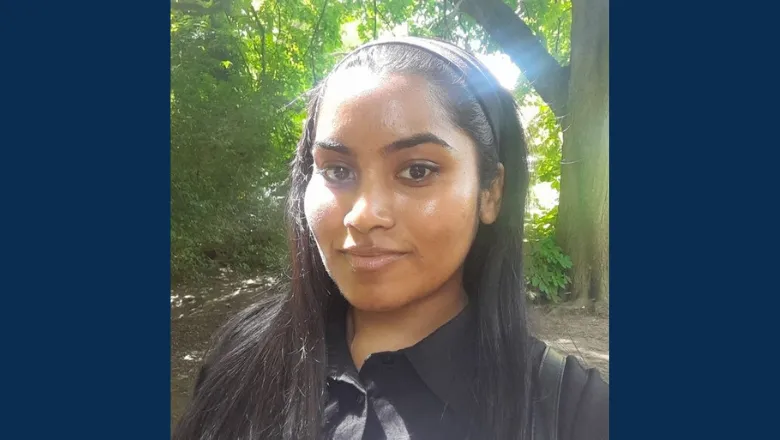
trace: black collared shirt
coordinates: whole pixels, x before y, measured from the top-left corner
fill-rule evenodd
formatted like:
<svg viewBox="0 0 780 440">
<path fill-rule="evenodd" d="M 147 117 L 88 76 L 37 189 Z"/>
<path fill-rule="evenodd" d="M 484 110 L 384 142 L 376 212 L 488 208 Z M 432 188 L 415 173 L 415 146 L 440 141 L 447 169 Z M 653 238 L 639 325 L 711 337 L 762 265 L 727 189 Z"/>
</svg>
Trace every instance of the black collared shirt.
<svg viewBox="0 0 780 440">
<path fill-rule="evenodd" d="M 404 440 L 455 440 L 466 439 L 469 432 L 474 432 L 476 408 L 479 404 L 471 392 L 475 370 L 475 319 L 472 307 L 467 307 L 462 313 L 414 346 L 397 351 L 371 354 L 365 361 L 359 373 L 354 365 L 347 345 L 345 316 L 341 313 L 331 317 L 327 330 L 328 372 L 327 384 L 328 398 L 325 410 L 325 438 L 337 440 Z M 584 368 L 574 357 L 568 357 L 566 363 L 560 401 L 559 418 L 559 440 L 585 440 L 608 439 L 608 411 L 609 389 L 597 370 Z M 535 358 L 540 360 L 545 345 L 539 341 L 532 351 Z"/>
</svg>

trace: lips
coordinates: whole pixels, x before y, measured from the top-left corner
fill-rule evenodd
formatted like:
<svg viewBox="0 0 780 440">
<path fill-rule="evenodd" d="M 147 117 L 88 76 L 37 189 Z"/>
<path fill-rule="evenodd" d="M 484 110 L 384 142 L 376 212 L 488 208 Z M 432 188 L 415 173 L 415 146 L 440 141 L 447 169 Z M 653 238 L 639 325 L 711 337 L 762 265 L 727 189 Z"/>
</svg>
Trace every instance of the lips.
<svg viewBox="0 0 780 440">
<path fill-rule="evenodd" d="M 375 248 L 352 248 L 343 251 L 353 269 L 359 271 L 376 271 L 382 269 L 399 260 L 405 257 L 407 253 Z"/>
</svg>

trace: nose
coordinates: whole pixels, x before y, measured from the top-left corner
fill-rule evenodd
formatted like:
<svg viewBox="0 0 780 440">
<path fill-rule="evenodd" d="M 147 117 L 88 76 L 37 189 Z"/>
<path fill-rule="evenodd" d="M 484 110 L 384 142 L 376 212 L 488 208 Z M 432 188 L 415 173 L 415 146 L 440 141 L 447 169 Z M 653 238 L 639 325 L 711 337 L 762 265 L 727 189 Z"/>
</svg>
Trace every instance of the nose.
<svg viewBox="0 0 780 440">
<path fill-rule="evenodd" d="M 375 228 L 380 228 L 389 229 L 393 227 L 395 222 L 392 210 L 392 196 L 391 192 L 380 184 L 372 184 L 368 183 L 362 187 L 351 209 L 344 218 L 344 226 L 348 228 L 352 228 L 363 234 L 367 234 Z"/>
</svg>

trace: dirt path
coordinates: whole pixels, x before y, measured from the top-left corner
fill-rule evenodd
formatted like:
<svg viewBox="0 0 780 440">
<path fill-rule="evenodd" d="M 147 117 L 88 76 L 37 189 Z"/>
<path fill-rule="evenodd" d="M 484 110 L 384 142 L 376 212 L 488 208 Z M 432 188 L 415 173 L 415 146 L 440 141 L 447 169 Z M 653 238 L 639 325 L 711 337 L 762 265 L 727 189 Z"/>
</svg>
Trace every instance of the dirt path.
<svg viewBox="0 0 780 440">
<path fill-rule="evenodd" d="M 212 333 L 233 314 L 252 302 L 254 298 L 263 293 L 275 280 L 270 277 L 260 277 L 240 281 L 216 280 L 205 286 L 197 289 L 187 288 L 171 290 L 171 415 L 172 426 L 184 409 L 192 391 L 193 382 L 204 353 L 208 347 Z"/>
<path fill-rule="evenodd" d="M 171 406 L 172 426 L 182 412 L 189 398 L 197 369 L 208 346 L 210 336 L 228 317 L 248 304 L 257 296 L 262 294 L 274 280 L 270 277 L 259 277 L 254 279 L 239 281 L 218 280 L 198 289 L 176 289 L 171 292 Z M 576 310 L 559 308 L 551 311 L 546 308 L 536 307 L 532 311 L 532 324 L 537 335 L 550 344 L 567 353 L 577 355 L 588 365 L 599 369 L 607 381 L 609 380 L 609 339 L 608 335 L 609 319 L 607 314 L 592 316 Z"/>
<path fill-rule="evenodd" d="M 598 368 L 605 380 L 609 383 L 609 319 L 608 312 L 604 311 L 595 314 L 590 314 L 580 310 L 563 307 L 550 310 L 546 307 L 534 307 L 532 311 L 532 324 L 534 332 L 548 344 L 559 349 L 563 352 L 577 356 L 586 366 Z"/>
</svg>

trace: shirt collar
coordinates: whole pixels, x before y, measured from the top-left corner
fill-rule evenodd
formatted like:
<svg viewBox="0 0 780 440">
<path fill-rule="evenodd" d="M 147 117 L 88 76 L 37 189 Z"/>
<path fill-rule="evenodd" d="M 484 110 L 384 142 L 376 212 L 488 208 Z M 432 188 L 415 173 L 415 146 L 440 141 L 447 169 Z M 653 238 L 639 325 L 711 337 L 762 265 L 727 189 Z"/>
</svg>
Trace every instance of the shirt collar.
<svg viewBox="0 0 780 440">
<path fill-rule="evenodd" d="M 347 304 L 345 300 L 336 301 L 329 307 L 326 331 L 327 375 L 329 380 L 333 379 L 347 382 L 362 390 L 364 390 L 358 379 L 358 373 L 350 354 L 346 336 L 346 320 Z"/>
<path fill-rule="evenodd" d="M 476 314 L 473 306 L 467 305 L 459 314 L 415 345 L 398 351 L 407 357 L 420 377 L 433 393 L 457 412 L 466 416 L 474 414 L 477 401 L 472 387 L 475 382 L 476 372 Z M 330 308 L 326 338 L 328 359 L 328 378 L 348 382 L 362 390 L 357 371 L 352 360 L 346 340 L 346 301 L 342 306 Z"/>
</svg>

